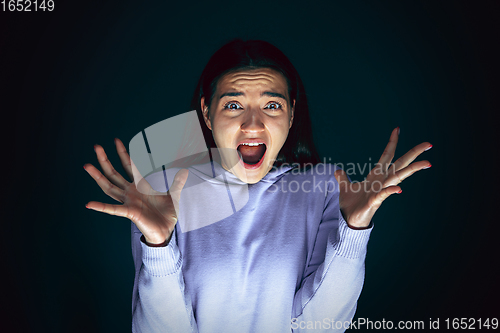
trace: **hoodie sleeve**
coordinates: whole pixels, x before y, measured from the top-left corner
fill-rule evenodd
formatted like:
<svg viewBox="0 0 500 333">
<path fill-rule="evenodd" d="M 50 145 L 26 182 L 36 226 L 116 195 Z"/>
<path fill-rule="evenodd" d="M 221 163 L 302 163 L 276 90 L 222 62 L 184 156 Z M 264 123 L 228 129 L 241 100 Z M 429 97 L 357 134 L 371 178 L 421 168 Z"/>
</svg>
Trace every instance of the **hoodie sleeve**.
<svg viewBox="0 0 500 333">
<path fill-rule="evenodd" d="M 291 326 L 293 332 L 300 332 L 307 331 L 307 322 L 321 322 L 322 330 L 330 332 L 343 332 L 348 328 L 356 310 L 357 302 L 363 286 L 365 270 L 365 261 L 367 245 L 373 225 L 366 229 L 358 230 L 349 228 L 340 211 L 338 201 L 338 190 L 333 193 L 330 193 L 317 234 L 314 249 L 302 281 L 301 286 L 295 295 Z"/>
<path fill-rule="evenodd" d="M 166 247 L 149 247 L 140 240 L 142 234 L 132 222 L 132 247 L 135 269 L 135 275 L 132 304 L 132 332 L 136 333 L 147 332 L 171 332 L 176 333 L 197 332 L 197 327 L 194 317 L 190 298 L 184 286 L 184 281 L 182 273 L 182 256 L 177 245 L 175 231 L 170 242 Z"/>
</svg>

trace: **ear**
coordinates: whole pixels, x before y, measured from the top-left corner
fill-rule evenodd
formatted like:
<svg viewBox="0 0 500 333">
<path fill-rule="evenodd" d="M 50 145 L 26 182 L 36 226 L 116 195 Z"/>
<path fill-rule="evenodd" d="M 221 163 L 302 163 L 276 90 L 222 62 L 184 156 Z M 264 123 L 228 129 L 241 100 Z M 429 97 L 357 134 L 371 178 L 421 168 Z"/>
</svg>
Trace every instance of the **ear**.
<svg viewBox="0 0 500 333">
<path fill-rule="evenodd" d="M 293 100 L 293 104 L 291 110 L 291 115 L 289 123 L 289 130 L 292 126 L 294 117 L 295 104 L 295 100 Z"/>
<path fill-rule="evenodd" d="M 209 109 L 207 105 L 205 105 L 205 97 L 202 97 L 201 100 L 201 108 L 204 120 L 207 126 L 210 130 L 212 130 L 210 118 L 209 111 Z"/>
</svg>

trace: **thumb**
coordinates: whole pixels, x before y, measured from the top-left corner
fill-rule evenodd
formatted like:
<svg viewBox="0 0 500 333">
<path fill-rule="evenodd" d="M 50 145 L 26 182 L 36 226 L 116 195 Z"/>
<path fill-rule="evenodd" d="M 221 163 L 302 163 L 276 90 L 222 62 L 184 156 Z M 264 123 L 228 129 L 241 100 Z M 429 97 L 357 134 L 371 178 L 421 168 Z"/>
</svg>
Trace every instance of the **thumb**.
<svg viewBox="0 0 500 333">
<path fill-rule="evenodd" d="M 342 188 L 344 188 L 351 183 L 344 170 L 340 169 L 336 171 L 335 170 L 334 175 L 339 185 L 339 189 Z"/>
</svg>

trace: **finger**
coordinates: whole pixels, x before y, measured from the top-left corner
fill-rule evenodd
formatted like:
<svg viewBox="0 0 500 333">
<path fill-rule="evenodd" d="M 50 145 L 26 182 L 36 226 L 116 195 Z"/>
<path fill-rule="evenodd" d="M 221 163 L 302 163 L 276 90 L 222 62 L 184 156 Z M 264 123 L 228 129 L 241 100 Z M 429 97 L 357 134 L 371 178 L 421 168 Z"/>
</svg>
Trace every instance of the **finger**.
<svg viewBox="0 0 500 333">
<path fill-rule="evenodd" d="M 344 170 L 340 169 L 336 171 L 335 170 L 334 175 L 339 185 L 339 190 L 341 187 L 343 188 L 347 187 L 351 182 L 350 182 L 348 177 Z"/>
<path fill-rule="evenodd" d="M 119 202 L 124 202 L 125 192 L 113 184 L 96 168 L 91 164 L 87 164 L 83 167 L 96 182 L 101 189 L 109 196 Z"/>
<path fill-rule="evenodd" d="M 377 194 L 375 198 L 374 203 L 377 207 L 381 205 L 383 201 L 393 194 L 399 194 L 403 192 L 399 186 L 390 186 L 383 189 L 379 192 Z"/>
<path fill-rule="evenodd" d="M 172 185 L 169 190 L 169 194 L 171 195 L 174 206 L 176 212 L 176 216 L 178 216 L 179 212 L 179 204 L 181 196 L 181 192 L 187 180 L 189 172 L 187 169 L 180 169 L 176 174 L 173 181 Z"/>
<path fill-rule="evenodd" d="M 392 132 L 388 143 L 381 157 L 378 162 L 378 164 L 384 169 L 382 170 L 387 170 L 390 163 L 394 157 L 395 152 L 398 141 L 399 133 L 399 126 L 392 131 Z"/>
<path fill-rule="evenodd" d="M 105 213 L 116 216 L 131 218 L 129 215 L 129 208 L 123 205 L 115 205 L 104 203 L 94 201 L 90 201 L 92 202 L 87 203 L 86 208 Z"/>
<path fill-rule="evenodd" d="M 402 182 L 402 181 L 410 176 L 414 173 L 420 170 L 429 168 L 432 165 L 426 160 L 422 161 L 420 161 L 413 163 L 406 167 L 398 171 L 393 175 L 389 176 L 390 177 L 386 180 L 390 183 L 393 184 L 398 184 Z"/>
<path fill-rule="evenodd" d="M 133 181 L 133 175 L 130 156 L 129 155 L 124 145 L 120 139 L 116 138 L 115 139 L 115 143 L 117 151 L 123 167 L 128 176 L 131 180 L 132 183 Z"/>
<path fill-rule="evenodd" d="M 421 154 L 425 151 L 430 149 L 433 145 L 428 142 L 424 142 L 414 147 L 404 155 L 394 162 L 394 163 L 391 167 L 393 172 L 399 171 L 400 170 L 406 167 Z"/>
<path fill-rule="evenodd" d="M 102 146 L 98 145 L 94 146 L 98 161 L 102 168 L 103 172 L 107 179 L 120 188 L 123 189 L 129 184 L 114 168 L 108 158 Z"/>
</svg>

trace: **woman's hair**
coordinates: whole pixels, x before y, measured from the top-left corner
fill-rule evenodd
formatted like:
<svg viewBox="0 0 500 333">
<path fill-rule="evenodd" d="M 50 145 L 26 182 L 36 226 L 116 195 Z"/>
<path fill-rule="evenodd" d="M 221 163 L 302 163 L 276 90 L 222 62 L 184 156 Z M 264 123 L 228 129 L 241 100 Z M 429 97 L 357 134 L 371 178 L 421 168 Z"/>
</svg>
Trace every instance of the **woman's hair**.
<svg viewBox="0 0 500 333">
<path fill-rule="evenodd" d="M 205 104 L 210 105 L 216 91 L 218 80 L 224 75 L 232 71 L 257 68 L 271 68 L 281 73 L 286 79 L 288 86 L 288 95 L 291 101 L 295 100 L 294 119 L 287 138 L 275 161 L 275 166 L 279 166 L 285 163 L 290 164 L 298 164 L 302 166 L 306 164 L 316 164 L 320 162 L 319 156 L 314 145 L 306 93 L 302 82 L 297 71 L 287 57 L 275 46 L 267 42 L 259 40 L 251 40 L 245 41 L 237 39 L 226 44 L 214 53 L 203 70 L 191 102 L 191 110 L 196 109 L 208 149 L 216 147 L 211 131 L 205 124 L 201 108 L 201 98 L 205 96 Z"/>
</svg>

